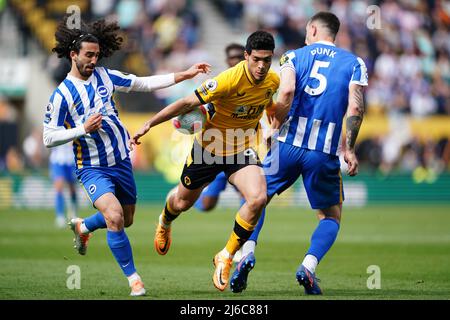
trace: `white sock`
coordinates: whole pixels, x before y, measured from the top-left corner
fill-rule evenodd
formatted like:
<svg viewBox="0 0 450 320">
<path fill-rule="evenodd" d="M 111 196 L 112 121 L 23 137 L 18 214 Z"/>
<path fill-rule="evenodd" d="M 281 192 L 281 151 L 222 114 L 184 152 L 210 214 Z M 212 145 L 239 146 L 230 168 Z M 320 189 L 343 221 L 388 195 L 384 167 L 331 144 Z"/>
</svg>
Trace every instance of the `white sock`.
<svg viewBox="0 0 450 320">
<path fill-rule="evenodd" d="M 129 282 L 129 286 L 131 286 L 133 282 L 135 282 L 137 280 L 141 280 L 140 276 L 136 273 L 138 272 L 136 272 L 131 275 L 127 277 Z"/>
<path fill-rule="evenodd" d="M 163 214 L 160 214 L 159 218 L 159 222 L 163 227 L 167 229 L 168 228 L 170 227 L 170 222 L 169 224 L 165 224 L 163 220 Z"/>
<path fill-rule="evenodd" d="M 234 255 L 230 254 L 225 247 L 219 254 L 226 257 L 230 259 L 232 259 Z"/>
<path fill-rule="evenodd" d="M 80 225 L 80 231 L 82 234 L 86 234 L 91 232 L 85 225 L 84 220 Z"/>
<path fill-rule="evenodd" d="M 242 257 L 244 257 L 248 255 L 249 253 L 253 253 L 255 252 L 256 242 L 252 240 L 247 240 L 244 244 L 242 248 Z"/>
<path fill-rule="evenodd" d="M 318 261 L 316 257 L 312 255 L 308 254 L 309 255 L 306 255 L 302 263 L 303 266 L 307 268 L 310 272 L 315 273 L 315 270 L 318 264 Z"/>
</svg>

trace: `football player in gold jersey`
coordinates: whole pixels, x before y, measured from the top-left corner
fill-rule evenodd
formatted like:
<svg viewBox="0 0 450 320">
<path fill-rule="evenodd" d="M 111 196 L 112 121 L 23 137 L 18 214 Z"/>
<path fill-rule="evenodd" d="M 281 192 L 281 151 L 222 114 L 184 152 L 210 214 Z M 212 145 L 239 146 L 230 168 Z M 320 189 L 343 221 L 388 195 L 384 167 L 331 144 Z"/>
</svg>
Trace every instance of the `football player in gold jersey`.
<svg viewBox="0 0 450 320">
<path fill-rule="evenodd" d="M 239 210 L 236 216 L 234 228 L 226 245 L 214 258 L 215 270 L 213 276 L 213 281 L 216 288 L 223 291 L 228 285 L 233 256 L 250 236 L 266 203 L 266 182 L 257 154 L 252 147 L 258 124 L 266 108 L 273 108 L 272 96 L 277 90 L 280 82 L 278 74 L 270 69 L 275 45 L 273 35 L 264 31 L 257 31 L 248 36 L 245 52 L 245 60 L 215 77 L 206 81 L 192 94 L 180 99 L 166 107 L 149 120 L 144 125 L 130 140 L 130 147 L 140 144 L 139 139 L 153 127 L 178 115 L 190 112 L 202 104 L 209 104 L 208 119 L 202 131 L 196 137 L 190 154 L 185 164 L 177 191 L 169 196 L 159 219 L 154 241 L 156 251 L 163 256 L 167 253 L 171 243 L 171 222 L 183 212 L 192 207 L 202 191 L 220 172 L 224 172 L 229 182 L 233 184 L 247 201 Z"/>
</svg>

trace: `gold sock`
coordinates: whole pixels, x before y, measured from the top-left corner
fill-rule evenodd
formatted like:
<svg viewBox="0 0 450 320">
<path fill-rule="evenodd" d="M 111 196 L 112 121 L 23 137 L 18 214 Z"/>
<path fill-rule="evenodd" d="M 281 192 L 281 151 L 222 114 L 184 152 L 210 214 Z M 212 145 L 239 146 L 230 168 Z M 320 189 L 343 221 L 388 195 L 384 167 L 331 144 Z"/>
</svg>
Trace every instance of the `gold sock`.
<svg viewBox="0 0 450 320">
<path fill-rule="evenodd" d="M 174 213 L 172 209 L 171 209 L 168 201 L 167 201 L 164 208 L 162 212 L 162 223 L 166 225 L 170 225 L 172 221 L 176 219 L 179 215 L 182 212 L 178 213 Z"/>
<path fill-rule="evenodd" d="M 226 249 L 232 257 L 234 255 L 251 235 L 255 227 L 256 226 L 244 221 L 240 216 L 238 212 L 236 216 L 234 228 L 226 245 Z"/>
</svg>

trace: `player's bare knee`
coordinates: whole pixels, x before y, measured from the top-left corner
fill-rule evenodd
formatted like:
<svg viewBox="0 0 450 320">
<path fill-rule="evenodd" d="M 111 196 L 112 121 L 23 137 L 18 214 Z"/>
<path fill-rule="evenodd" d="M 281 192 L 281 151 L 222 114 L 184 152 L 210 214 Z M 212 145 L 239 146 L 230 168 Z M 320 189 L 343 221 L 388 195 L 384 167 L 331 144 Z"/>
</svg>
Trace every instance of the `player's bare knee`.
<svg viewBox="0 0 450 320">
<path fill-rule="evenodd" d="M 336 220 L 337 223 L 340 223 L 341 217 L 341 210 L 340 206 L 336 205 L 325 209 L 319 209 L 318 212 L 318 216 L 320 220 L 325 218 L 330 219 Z"/>
<path fill-rule="evenodd" d="M 251 212 L 261 212 L 264 207 L 266 204 L 267 200 L 267 196 L 264 194 L 259 194 L 261 195 L 257 195 L 250 197 L 247 199 L 246 200 L 248 208 Z"/>
<path fill-rule="evenodd" d="M 193 203 L 191 200 L 182 198 L 176 195 L 175 195 L 172 200 L 171 205 L 172 210 L 173 210 L 178 213 L 178 212 L 182 212 L 186 211 L 190 208 L 192 207 Z"/>
<path fill-rule="evenodd" d="M 192 207 L 192 201 L 184 199 L 179 198 L 177 199 L 176 199 L 174 207 L 176 207 L 173 209 L 179 212 L 183 212 L 186 211 L 190 208 Z"/>
<path fill-rule="evenodd" d="M 112 229 L 113 230 L 120 230 L 123 228 L 124 224 L 124 218 L 122 208 L 119 206 L 110 206 L 112 207 L 106 209 L 105 213 L 104 213 L 108 228 Z"/>
</svg>

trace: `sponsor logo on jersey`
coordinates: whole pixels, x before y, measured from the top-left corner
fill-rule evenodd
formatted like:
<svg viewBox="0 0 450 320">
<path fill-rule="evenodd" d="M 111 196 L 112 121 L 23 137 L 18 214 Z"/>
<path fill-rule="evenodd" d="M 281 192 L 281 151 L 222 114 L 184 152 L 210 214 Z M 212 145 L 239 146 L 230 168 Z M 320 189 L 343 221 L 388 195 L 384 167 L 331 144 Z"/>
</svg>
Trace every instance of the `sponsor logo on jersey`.
<svg viewBox="0 0 450 320">
<path fill-rule="evenodd" d="M 235 113 L 238 114 L 242 114 L 246 113 L 246 107 L 244 106 L 239 106 L 235 109 Z"/>
<path fill-rule="evenodd" d="M 255 119 L 259 118 L 261 114 L 264 110 L 265 105 L 261 105 L 257 106 L 238 106 L 235 110 L 230 116 L 232 117 L 230 118 L 247 119 Z"/>
</svg>

